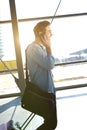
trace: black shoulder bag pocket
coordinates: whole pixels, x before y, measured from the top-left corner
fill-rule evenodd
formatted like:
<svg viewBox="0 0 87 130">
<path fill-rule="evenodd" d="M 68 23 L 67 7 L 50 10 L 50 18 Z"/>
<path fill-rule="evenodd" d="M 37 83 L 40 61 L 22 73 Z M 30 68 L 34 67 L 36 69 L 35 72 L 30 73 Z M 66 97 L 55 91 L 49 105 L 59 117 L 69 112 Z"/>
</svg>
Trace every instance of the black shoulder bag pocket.
<svg viewBox="0 0 87 130">
<path fill-rule="evenodd" d="M 38 86 L 30 82 L 28 78 L 27 62 L 27 53 L 26 55 L 26 87 L 22 97 L 21 104 L 23 108 L 27 110 L 32 112 L 33 113 L 43 116 L 46 114 L 48 114 L 54 105 L 53 104 L 55 103 L 54 98 L 54 94 L 50 93 L 48 93 L 39 88 Z"/>
</svg>

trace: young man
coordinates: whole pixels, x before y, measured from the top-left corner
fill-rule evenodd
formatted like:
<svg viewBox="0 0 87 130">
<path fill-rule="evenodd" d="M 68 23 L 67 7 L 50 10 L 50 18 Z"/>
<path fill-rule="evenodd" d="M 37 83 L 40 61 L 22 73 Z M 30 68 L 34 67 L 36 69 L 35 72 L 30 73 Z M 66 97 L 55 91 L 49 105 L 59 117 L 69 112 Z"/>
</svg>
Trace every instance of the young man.
<svg viewBox="0 0 87 130">
<path fill-rule="evenodd" d="M 35 27 L 34 28 L 35 39 L 27 48 L 27 57 L 29 73 L 29 79 L 35 84 L 43 90 L 47 92 L 49 94 L 50 92 L 53 96 L 53 99 L 54 103 L 51 109 L 52 109 L 50 113 L 46 115 L 43 116 L 44 120 L 44 124 L 43 124 L 36 130 L 54 130 L 56 128 L 57 122 L 56 104 L 56 97 L 54 84 L 51 70 L 54 68 L 55 64 L 55 59 L 52 55 L 51 42 L 51 37 L 52 35 L 50 23 L 49 21 L 42 21 L 38 23 L 37 23 Z M 50 116 L 47 116 L 48 115 Z"/>
</svg>

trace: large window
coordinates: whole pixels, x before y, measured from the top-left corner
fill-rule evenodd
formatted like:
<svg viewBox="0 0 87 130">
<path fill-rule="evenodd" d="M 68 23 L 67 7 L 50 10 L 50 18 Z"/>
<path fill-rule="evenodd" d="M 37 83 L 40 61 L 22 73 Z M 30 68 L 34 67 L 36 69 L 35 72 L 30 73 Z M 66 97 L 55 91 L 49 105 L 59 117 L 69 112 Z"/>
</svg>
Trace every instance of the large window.
<svg viewBox="0 0 87 130">
<path fill-rule="evenodd" d="M 58 11 L 56 12 L 56 16 L 62 16 L 60 17 L 54 18 L 52 24 L 52 29 L 53 33 L 52 40 L 52 45 L 53 55 L 57 58 L 59 58 L 60 62 L 53 70 L 54 80 L 56 87 L 58 87 L 81 83 L 81 84 L 86 83 L 87 75 L 86 67 L 87 65 L 86 60 L 87 62 L 87 44 L 86 46 L 87 40 L 86 36 L 87 32 L 87 13 L 86 15 L 87 9 L 87 1 L 85 0 L 60 0 L 62 1 L 54 0 L 43 0 L 45 1 L 37 0 L 38 1 L 32 0 L 33 1 L 25 0 L 15 0 L 16 10 L 18 22 L 19 36 L 21 49 L 22 53 L 23 63 L 23 67 L 25 67 L 25 50 L 26 46 L 34 40 L 33 29 L 34 25 L 40 20 L 37 18 L 41 18 L 46 17 L 50 22 L 53 18 L 49 18 L 49 16 L 54 16 L 54 14 L 56 10 L 59 3 L 61 1 Z M 4 54 L 3 59 L 3 60 L 8 61 L 16 60 L 15 54 L 15 50 L 13 36 L 11 19 L 10 12 L 9 0 L 0 0 L 0 51 L 0 55 Z M 76 17 L 75 13 L 76 14 L 78 15 Z M 73 16 L 72 18 L 72 14 L 74 14 Z M 80 15 L 83 14 L 85 15 Z M 33 20 L 30 19 L 32 18 Z"/>
</svg>

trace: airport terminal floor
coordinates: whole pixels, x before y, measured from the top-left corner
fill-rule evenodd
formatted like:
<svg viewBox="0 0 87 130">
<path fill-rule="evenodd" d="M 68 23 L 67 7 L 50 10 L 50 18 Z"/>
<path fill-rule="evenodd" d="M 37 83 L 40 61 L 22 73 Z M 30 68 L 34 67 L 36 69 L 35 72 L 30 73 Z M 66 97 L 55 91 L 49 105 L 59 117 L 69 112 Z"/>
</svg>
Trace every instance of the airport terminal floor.
<svg viewBox="0 0 87 130">
<path fill-rule="evenodd" d="M 80 88 L 65 90 L 57 91 L 56 94 L 57 108 L 58 124 L 56 130 L 87 130 L 87 103 L 86 105 L 87 99 L 87 87 L 82 87 L 84 88 Z M 0 125 L 5 124 L 10 120 L 12 119 L 13 120 L 13 124 L 16 129 L 19 130 L 17 127 L 17 123 L 19 126 L 23 126 L 22 125 L 27 118 L 28 118 L 31 113 L 30 112 L 26 110 L 21 107 L 21 101 L 20 96 L 15 96 L 17 97 L 1 98 L 0 101 Z M 0 95 L 8 93 L 15 93 L 19 92 L 19 90 L 16 85 L 14 81 L 15 80 L 11 78 L 13 77 L 8 74 L 0 74 Z M 38 126 L 42 124 L 43 122 L 43 118 L 37 115 L 35 115 L 31 122 L 29 124 L 26 128 L 25 130 L 36 130 Z"/>
</svg>

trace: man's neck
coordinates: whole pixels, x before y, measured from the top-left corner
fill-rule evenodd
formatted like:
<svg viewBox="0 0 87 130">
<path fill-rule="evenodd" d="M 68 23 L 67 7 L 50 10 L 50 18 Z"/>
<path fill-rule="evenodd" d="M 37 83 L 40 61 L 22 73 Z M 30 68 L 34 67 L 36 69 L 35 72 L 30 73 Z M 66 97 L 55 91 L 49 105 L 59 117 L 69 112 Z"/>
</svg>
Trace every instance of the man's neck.
<svg viewBox="0 0 87 130">
<path fill-rule="evenodd" d="M 44 46 L 43 45 L 40 39 L 35 39 L 35 43 L 39 44 L 40 46 Z"/>
</svg>

